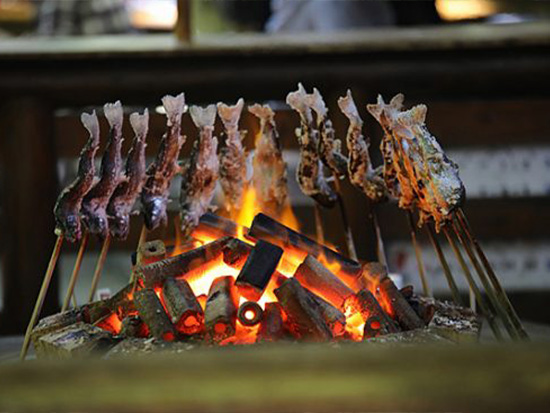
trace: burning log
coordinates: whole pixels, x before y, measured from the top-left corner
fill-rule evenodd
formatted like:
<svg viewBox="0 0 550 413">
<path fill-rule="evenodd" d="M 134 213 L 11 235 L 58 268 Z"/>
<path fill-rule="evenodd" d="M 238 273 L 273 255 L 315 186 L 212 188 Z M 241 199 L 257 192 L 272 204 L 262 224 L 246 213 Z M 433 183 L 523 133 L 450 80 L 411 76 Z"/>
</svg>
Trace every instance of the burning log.
<svg viewBox="0 0 550 413">
<path fill-rule="evenodd" d="M 332 332 L 324 318 L 320 306 L 305 288 L 294 278 L 290 278 L 278 288 L 273 290 L 288 318 L 290 328 L 294 335 L 302 339 L 312 341 L 326 341 L 332 339 Z"/>
<path fill-rule="evenodd" d="M 239 225 L 231 220 L 217 215 L 210 212 L 207 212 L 200 217 L 199 223 L 197 230 L 210 236 L 217 239 L 222 237 L 229 236 L 233 237 L 237 235 L 239 230 Z"/>
<path fill-rule="evenodd" d="M 276 341 L 284 337 L 285 333 L 282 306 L 277 302 L 269 302 L 271 303 L 266 303 L 260 327 L 257 336 L 257 342 L 267 341 L 266 342 Z"/>
<path fill-rule="evenodd" d="M 347 258 L 336 252 L 287 227 L 264 214 L 261 213 L 256 215 L 249 231 L 248 235 L 256 239 L 262 239 L 272 243 L 284 249 L 288 248 L 301 250 L 313 256 L 318 259 L 323 256 L 330 262 L 336 262 L 340 267 L 340 271 L 345 275 L 356 275 L 360 272 L 361 268 L 357 262 Z"/>
<path fill-rule="evenodd" d="M 167 341 L 172 341 L 175 337 L 174 327 L 164 309 L 160 300 L 154 290 L 148 288 L 137 291 L 134 295 L 135 304 L 140 316 L 148 327 L 150 332 L 153 337 Z"/>
<path fill-rule="evenodd" d="M 366 289 L 362 289 L 356 296 L 356 302 L 360 313 L 365 321 L 363 340 L 374 337 L 399 332 L 400 330 L 382 308 L 372 293 Z"/>
<path fill-rule="evenodd" d="M 223 259 L 226 264 L 234 268 L 242 268 L 242 267 L 248 258 L 254 247 L 253 245 L 247 243 L 236 238 L 233 238 L 227 242 L 223 250 Z"/>
<path fill-rule="evenodd" d="M 153 288 L 162 286 L 165 280 L 183 275 L 221 256 L 224 248 L 230 238 L 225 237 L 179 255 L 137 268 L 135 272 L 136 278 L 142 281 L 145 287 L 149 288 Z"/>
<path fill-rule="evenodd" d="M 257 301 L 261 297 L 275 270 L 283 254 L 283 250 L 279 247 L 262 240 L 259 240 L 253 248 L 239 274 L 235 283 L 238 288 L 241 295 L 250 300 Z"/>
<path fill-rule="evenodd" d="M 318 305 L 321 311 L 321 315 L 329 327 L 332 332 L 334 337 L 342 336 L 346 332 L 345 328 L 346 324 L 346 318 L 344 314 L 338 309 L 322 298 L 307 289 L 305 289 Z"/>
<path fill-rule="evenodd" d="M 263 317 L 263 310 L 257 302 L 251 301 L 245 301 L 239 308 L 237 313 L 237 317 L 241 323 L 245 326 L 250 327 L 255 325 L 261 322 Z"/>
<path fill-rule="evenodd" d="M 79 322 L 42 336 L 35 342 L 35 350 L 37 357 L 44 358 L 59 358 L 64 359 L 89 356 L 95 353 L 108 351 L 116 342 L 110 333 L 98 327 L 81 322 Z"/>
<path fill-rule="evenodd" d="M 167 311 L 170 316 L 173 323 L 178 331 L 186 335 L 190 335 L 195 334 L 201 331 L 203 325 L 204 315 L 203 311 L 192 290 L 187 281 L 181 279 L 169 278 L 164 284 L 162 291 L 162 297 Z"/>
<path fill-rule="evenodd" d="M 124 319 L 129 314 L 136 311 L 134 303 L 132 298 L 134 286 L 131 282 L 110 298 L 97 301 L 84 305 L 82 310 L 84 321 L 94 324 L 112 313 L 116 313 L 120 319 Z"/>
<path fill-rule="evenodd" d="M 120 334 L 121 337 L 128 338 L 143 338 L 148 336 L 149 332 L 147 327 L 140 316 L 136 315 L 130 315 L 122 320 Z"/>
<path fill-rule="evenodd" d="M 159 240 L 152 241 L 146 242 L 138 246 L 136 257 L 136 261 L 135 265 L 143 266 L 164 259 L 166 256 L 166 247 L 163 241 Z"/>
<path fill-rule="evenodd" d="M 205 327 L 207 334 L 211 340 L 218 342 L 234 335 L 235 333 L 236 317 L 238 305 L 238 293 L 234 283 L 234 278 L 231 276 L 223 276 L 217 278 L 212 282 L 207 299 L 205 313 Z"/>
<path fill-rule="evenodd" d="M 390 302 L 396 318 L 400 326 L 405 330 L 410 330 L 425 327 L 424 323 L 397 288 L 393 282 L 388 276 L 380 282 L 379 286 L 381 293 L 385 295 Z"/>
<path fill-rule="evenodd" d="M 354 292 L 348 287 L 336 276 L 311 255 L 308 255 L 302 263 L 297 269 L 294 276 L 303 286 L 314 293 L 323 297 L 339 309 L 343 310 L 346 304 L 346 300 L 353 296 Z"/>
</svg>

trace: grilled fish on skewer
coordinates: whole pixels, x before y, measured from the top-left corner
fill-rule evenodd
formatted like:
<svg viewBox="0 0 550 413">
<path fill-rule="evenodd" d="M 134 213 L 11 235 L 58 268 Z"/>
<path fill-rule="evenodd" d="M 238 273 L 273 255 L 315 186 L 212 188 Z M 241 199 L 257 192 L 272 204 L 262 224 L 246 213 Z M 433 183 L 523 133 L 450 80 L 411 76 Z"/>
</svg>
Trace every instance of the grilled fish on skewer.
<svg viewBox="0 0 550 413">
<path fill-rule="evenodd" d="M 240 208 L 244 190 L 246 178 L 246 154 L 242 144 L 242 137 L 238 128 L 238 124 L 244 104 L 242 97 L 233 107 L 220 102 L 217 106 L 218 110 L 218 114 L 224 126 L 225 134 L 225 145 L 220 152 L 220 160 L 219 173 L 221 185 L 229 208 L 233 210 Z"/>
<path fill-rule="evenodd" d="M 109 219 L 109 227 L 112 236 L 118 239 L 126 239 L 129 233 L 130 217 L 131 212 L 136 200 L 140 193 L 146 177 L 146 160 L 145 156 L 146 138 L 148 130 L 149 114 L 146 108 L 143 114 L 133 113 L 130 116 L 130 123 L 135 135 L 132 146 L 128 153 L 126 164 L 125 176 L 126 178 L 116 189 L 108 204 L 107 211 Z"/>
<path fill-rule="evenodd" d="M 311 110 L 307 103 L 307 94 L 300 83 L 297 90 L 288 94 L 286 101 L 292 109 L 299 113 L 301 123 L 300 128 L 296 130 L 296 133 L 300 147 L 300 159 L 297 170 L 297 181 L 303 193 L 313 198 L 321 205 L 327 207 L 331 207 L 335 205 L 337 201 L 337 195 L 332 189 L 325 178 L 323 165 L 318 155 L 319 132 L 314 127 Z"/>
<path fill-rule="evenodd" d="M 122 172 L 122 160 L 121 156 L 122 134 L 123 112 L 121 103 L 118 101 L 113 104 L 106 104 L 104 107 L 104 112 L 110 126 L 109 139 L 102 159 L 100 175 L 100 179 L 88 193 L 85 197 L 82 204 L 82 210 L 83 220 L 88 229 L 91 234 L 95 234 L 104 239 L 109 234 L 109 227 L 106 209 L 109 201 L 116 188 L 123 179 Z"/>
<path fill-rule="evenodd" d="M 363 122 L 359 114 L 350 90 L 348 89 L 346 96 L 339 98 L 338 104 L 342 112 L 349 120 L 349 125 L 346 138 L 346 142 L 349 154 L 348 173 L 351 183 L 358 188 L 370 199 L 374 202 L 380 202 L 386 199 L 387 195 L 386 187 L 383 178 L 380 176 L 382 171 L 374 171 L 369 154 L 369 140 L 365 138 L 362 132 Z"/>
<path fill-rule="evenodd" d="M 287 186 L 287 179 L 286 164 L 282 156 L 282 150 L 274 119 L 274 111 L 267 105 L 262 105 L 256 104 L 248 107 L 248 111 L 260 119 L 260 136 L 256 144 L 253 161 L 253 176 L 252 181 L 255 189 L 256 195 L 262 211 L 269 211 L 273 210 L 274 216 L 278 216 L 288 199 Z"/>
<path fill-rule="evenodd" d="M 81 239 L 82 234 L 80 214 L 83 198 L 87 194 L 94 184 L 95 168 L 94 159 L 100 143 L 99 134 L 99 124 L 95 111 L 91 114 L 83 113 L 81 116 L 81 121 L 89 133 L 89 137 L 80 154 L 77 176 L 74 181 L 61 192 L 57 200 L 54 208 L 54 212 L 56 227 L 55 231 L 57 235 L 63 234 L 64 238 L 71 242 L 75 242 Z"/>
<path fill-rule="evenodd" d="M 181 148 L 185 142 L 186 138 L 181 135 L 181 118 L 186 109 L 184 93 L 182 93 L 175 97 L 167 95 L 161 99 L 166 112 L 167 118 L 167 130 L 162 138 L 159 151 L 155 160 L 147 170 L 147 178 L 142 190 L 141 197 L 145 222 L 146 226 L 150 230 L 156 229 L 161 224 L 166 225 L 167 221 L 167 206 L 171 181 L 180 170 L 178 163 L 178 159 Z"/>
<path fill-rule="evenodd" d="M 219 170 L 219 161 L 216 153 L 218 144 L 217 138 L 213 136 L 214 125 L 216 114 L 216 105 L 210 105 L 205 108 L 193 106 L 189 109 L 193 121 L 200 131 L 200 138 L 195 143 L 190 160 L 183 172 L 180 197 L 180 216 L 182 235 L 187 238 L 199 223 L 200 217 L 207 211 L 213 198 Z"/>
<path fill-rule="evenodd" d="M 318 89 L 314 88 L 312 94 L 307 95 L 307 104 L 316 114 L 317 119 L 316 124 L 319 133 L 318 152 L 322 161 L 333 173 L 337 177 L 341 179 L 347 175 L 348 160 L 341 152 L 341 141 L 335 138 L 335 132 L 330 119 L 328 119 L 328 110 L 322 97 Z"/>
</svg>

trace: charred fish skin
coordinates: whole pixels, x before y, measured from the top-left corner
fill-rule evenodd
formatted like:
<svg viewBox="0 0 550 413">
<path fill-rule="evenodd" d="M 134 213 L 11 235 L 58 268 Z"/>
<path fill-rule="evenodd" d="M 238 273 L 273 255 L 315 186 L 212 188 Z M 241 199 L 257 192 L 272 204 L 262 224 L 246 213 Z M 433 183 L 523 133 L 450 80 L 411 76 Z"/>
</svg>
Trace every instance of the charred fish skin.
<svg viewBox="0 0 550 413">
<path fill-rule="evenodd" d="M 146 226 L 149 230 L 153 230 L 167 223 L 167 206 L 171 182 L 173 178 L 180 170 L 178 159 L 181 148 L 185 142 L 186 137 L 181 134 L 181 123 L 182 117 L 186 110 L 185 97 L 183 93 L 176 96 L 172 96 L 168 95 L 163 97 L 162 101 L 167 117 L 167 130 L 161 139 L 160 147 L 155 160 L 150 166 L 147 171 L 147 178 L 142 190 L 141 197 L 142 209 Z"/>
<path fill-rule="evenodd" d="M 312 94 L 307 95 L 307 103 L 316 115 L 316 124 L 319 135 L 318 150 L 319 156 L 325 166 L 330 169 L 337 178 L 341 179 L 346 176 L 348 167 L 348 159 L 341 153 L 341 146 L 342 142 L 336 138 L 334 129 L 331 121 L 328 117 L 328 110 L 321 94 L 317 88 L 314 88 Z"/>
<path fill-rule="evenodd" d="M 216 116 L 216 105 L 210 105 L 205 108 L 194 106 L 190 107 L 190 114 L 193 121 L 199 130 L 199 141 L 195 143 L 191 157 L 183 172 L 180 196 L 180 217 L 182 236 L 189 237 L 198 224 L 200 217 L 208 211 L 213 198 L 219 171 L 219 160 L 217 154 L 218 139 L 213 136 L 214 125 Z"/>
<path fill-rule="evenodd" d="M 219 171 L 220 181 L 228 206 L 232 211 L 241 206 L 246 180 L 246 154 L 242 142 L 243 136 L 238 128 L 238 124 L 244 104 L 244 100 L 241 97 L 235 105 L 231 106 L 225 104 L 221 102 L 217 104 L 218 114 L 224 126 L 225 146 L 221 149 L 219 158 L 220 160 Z"/>
<path fill-rule="evenodd" d="M 107 208 L 107 212 L 109 219 L 109 226 L 111 234 L 115 239 L 125 240 L 129 234 L 130 224 L 130 215 L 136 200 L 140 193 L 146 177 L 146 160 L 145 153 L 147 132 L 148 134 L 149 114 L 146 108 L 143 114 L 136 113 L 132 113 L 129 119 L 135 136 L 127 157 L 125 173 L 125 180 L 119 184 L 110 200 Z"/>
<path fill-rule="evenodd" d="M 346 138 L 346 143 L 349 155 L 348 170 L 348 175 L 351 183 L 365 194 L 370 199 L 376 203 L 387 200 L 387 189 L 379 168 L 378 171 L 373 168 L 369 153 L 369 140 L 362 134 L 363 121 L 359 114 L 350 90 L 348 88 L 346 96 L 339 98 L 338 103 L 340 109 L 344 115 L 348 118 L 349 122 Z"/>
<path fill-rule="evenodd" d="M 80 154 L 77 176 L 74 181 L 65 188 L 60 194 L 54 207 L 54 214 L 56 226 L 56 235 L 62 235 L 70 242 L 76 242 L 80 240 L 82 233 L 80 214 L 83 199 L 93 186 L 95 177 L 95 167 L 94 158 L 99 148 L 100 140 L 100 136 L 98 119 L 95 110 L 90 114 L 86 113 L 82 113 L 81 118 L 82 123 L 89 133 L 89 137 Z"/>
<path fill-rule="evenodd" d="M 104 112 L 110 126 L 109 139 L 102 160 L 100 174 L 100 179 L 84 198 L 82 206 L 83 221 L 91 234 L 94 234 L 103 239 L 108 236 L 109 230 L 108 219 L 106 209 L 110 199 L 113 193 L 123 178 L 122 175 L 122 155 L 121 157 L 123 110 L 119 100 L 113 104 L 106 104 L 104 107 Z"/>
<path fill-rule="evenodd" d="M 336 204 L 337 200 L 337 195 L 332 189 L 325 178 L 323 165 L 319 157 L 318 152 L 319 132 L 314 128 L 311 110 L 307 103 L 307 93 L 300 82 L 297 91 L 291 92 L 287 95 L 286 103 L 300 115 L 300 128 L 296 129 L 296 133 L 300 147 L 300 159 L 296 173 L 298 183 L 303 193 L 311 197 L 321 205 L 330 208 Z"/>
<path fill-rule="evenodd" d="M 278 216 L 288 199 L 287 180 L 287 166 L 283 158 L 281 145 L 274 118 L 274 111 L 267 105 L 262 105 L 256 104 L 248 107 L 249 112 L 256 116 L 260 121 L 260 135 L 256 144 L 253 161 L 253 176 L 252 181 L 261 210 L 266 211 L 273 211 L 274 216 Z"/>
</svg>

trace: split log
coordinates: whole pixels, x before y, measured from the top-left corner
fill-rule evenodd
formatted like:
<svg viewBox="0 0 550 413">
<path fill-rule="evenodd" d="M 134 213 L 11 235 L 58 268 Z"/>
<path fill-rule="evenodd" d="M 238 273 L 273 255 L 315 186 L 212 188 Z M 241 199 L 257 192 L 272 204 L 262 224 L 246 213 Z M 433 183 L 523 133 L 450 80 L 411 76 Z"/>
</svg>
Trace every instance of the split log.
<svg viewBox="0 0 550 413">
<path fill-rule="evenodd" d="M 354 295 L 354 292 L 347 286 L 335 275 L 316 259 L 309 254 L 300 265 L 295 272 L 294 276 L 300 283 L 300 284 L 314 293 L 322 297 L 341 310 L 345 310 L 347 300 Z"/>
<path fill-rule="evenodd" d="M 181 276 L 199 267 L 220 257 L 226 244 L 231 238 L 225 237 L 179 255 L 136 268 L 135 275 L 137 279 L 141 281 L 146 288 L 152 288 L 161 287 L 166 279 Z"/>
<path fill-rule="evenodd" d="M 278 302 L 269 302 L 271 303 L 266 303 L 260 327 L 257 336 L 257 342 L 264 342 L 262 341 L 270 342 L 277 341 L 281 339 L 285 336 L 285 332 L 282 307 Z"/>
<path fill-rule="evenodd" d="M 149 264 L 160 260 L 166 258 L 166 247 L 163 241 L 159 240 L 154 240 L 146 242 L 141 245 L 139 245 L 137 251 L 132 256 L 132 264 L 140 266 Z"/>
<path fill-rule="evenodd" d="M 388 299 L 394 312 L 394 316 L 403 330 L 410 330 L 424 327 L 424 323 L 397 288 L 393 282 L 388 276 L 387 278 L 382 279 L 379 285 L 380 292 Z"/>
<path fill-rule="evenodd" d="M 262 239 L 272 243 L 284 249 L 291 248 L 297 249 L 313 256 L 318 259 L 322 256 L 326 258 L 328 262 L 333 262 L 338 264 L 342 273 L 347 276 L 356 277 L 361 270 L 360 264 L 336 252 L 325 246 L 319 244 L 306 236 L 291 229 L 264 214 L 260 213 L 255 217 L 248 233 L 249 236 L 255 239 Z"/>
<path fill-rule="evenodd" d="M 277 246 L 262 240 L 258 240 L 252 251 L 249 255 L 236 280 L 235 284 L 239 290 L 239 294 L 252 301 L 256 301 L 260 299 L 272 276 L 283 254 L 283 250 Z"/>
<path fill-rule="evenodd" d="M 227 242 L 223 250 L 223 257 L 224 263 L 234 268 L 242 268 L 242 267 L 248 258 L 254 247 L 254 246 L 236 238 L 233 238 Z"/>
<path fill-rule="evenodd" d="M 168 278 L 164 284 L 162 290 L 162 296 L 167 312 L 176 328 L 181 333 L 187 335 L 196 334 L 202 330 L 204 318 L 204 313 L 196 297 L 187 281 L 182 279 Z"/>
<path fill-rule="evenodd" d="M 42 336 L 37 341 L 35 345 L 35 351 L 38 358 L 59 358 L 64 359 L 90 356 L 96 354 L 105 352 L 115 345 L 116 343 L 111 334 L 100 328 L 83 322 L 79 322 L 61 329 Z"/>
<path fill-rule="evenodd" d="M 169 318 L 164 309 L 160 300 L 154 290 L 150 289 L 142 289 L 134 293 L 134 299 L 136 307 L 142 319 L 148 327 L 151 335 L 155 338 L 161 339 L 167 341 L 173 341 L 175 337 L 175 333 L 174 328 Z"/>
<path fill-rule="evenodd" d="M 366 289 L 362 289 L 356 296 L 356 301 L 358 309 L 365 321 L 363 340 L 374 337 L 399 332 L 400 330 L 393 321 L 382 308 L 372 293 Z"/>
<path fill-rule="evenodd" d="M 124 338 L 144 338 L 149 335 L 149 331 L 146 325 L 143 321 L 140 316 L 136 315 L 130 315 L 123 319 L 121 325 L 120 336 Z"/>
<path fill-rule="evenodd" d="M 332 333 L 330 328 L 324 319 L 319 305 L 308 292 L 295 278 L 289 278 L 278 288 L 273 290 L 288 318 L 289 328 L 295 336 L 301 339 L 309 341 L 324 341 L 332 339 Z"/>
<path fill-rule="evenodd" d="M 44 318 L 39 321 L 31 333 L 31 340 L 36 349 L 37 342 L 42 336 L 62 329 L 78 322 L 84 321 L 84 318 L 82 308 L 75 308 L 70 310 L 52 315 Z"/>
<path fill-rule="evenodd" d="M 200 217 L 199 224 L 196 229 L 196 231 L 216 239 L 228 236 L 233 237 L 238 236 L 239 225 L 231 220 L 209 212 L 207 212 Z"/>
<path fill-rule="evenodd" d="M 236 317 L 239 299 L 237 290 L 234 283 L 234 278 L 231 276 L 223 276 L 217 278 L 212 282 L 207 299 L 205 313 L 205 329 L 209 339 L 218 342 L 227 338 L 232 337 L 235 333 Z"/>
<path fill-rule="evenodd" d="M 339 337 L 345 334 L 346 330 L 346 319 L 345 315 L 341 311 L 319 296 L 315 294 L 306 288 L 307 293 L 313 298 L 320 308 L 322 316 L 325 321 L 329 327 L 334 337 Z"/>
<path fill-rule="evenodd" d="M 262 321 L 264 311 L 258 303 L 253 301 L 245 301 L 239 308 L 237 313 L 237 317 L 241 324 L 248 327 L 254 326 Z"/>
</svg>

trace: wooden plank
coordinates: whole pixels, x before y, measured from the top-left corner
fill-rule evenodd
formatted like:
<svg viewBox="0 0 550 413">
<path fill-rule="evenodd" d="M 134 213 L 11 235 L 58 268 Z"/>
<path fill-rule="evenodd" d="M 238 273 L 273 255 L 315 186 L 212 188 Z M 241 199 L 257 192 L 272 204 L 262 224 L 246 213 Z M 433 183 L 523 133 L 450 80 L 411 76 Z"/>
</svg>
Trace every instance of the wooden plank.
<svg viewBox="0 0 550 413">
<path fill-rule="evenodd" d="M 439 346 L 427 345 L 410 347 L 380 346 L 359 343 L 345 345 L 275 345 L 216 348 L 199 348 L 175 357 L 156 357 L 152 355 L 124 360 L 53 362 L 41 361 L 23 364 L 5 364 L 0 367 L 0 407 L 4 411 L 93 411 L 174 412 L 219 411 L 223 412 L 370 411 L 546 411 L 550 401 L 550 356 L 546 345 L 474 346 Z"/>
</svg>

